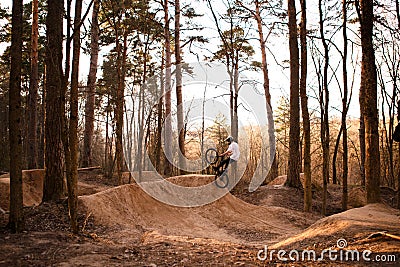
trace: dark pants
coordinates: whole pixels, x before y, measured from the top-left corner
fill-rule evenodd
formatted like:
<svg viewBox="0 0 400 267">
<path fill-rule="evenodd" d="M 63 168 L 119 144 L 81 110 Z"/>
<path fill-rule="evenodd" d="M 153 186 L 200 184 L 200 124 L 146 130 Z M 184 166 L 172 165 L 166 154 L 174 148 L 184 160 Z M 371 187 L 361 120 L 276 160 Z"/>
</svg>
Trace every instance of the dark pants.
<svg viewBox="0 0 400 267">
<path fill-rule="evenodd" d="M 222 166 L 225 172 L 226 171 L 229 165 L 232 164 L 236 163 L 236 161 L 230 158 L 225 158 L 227 159 L 222 160 L 218 166 L 217 165 L 218 172 Z"/>
</svg>

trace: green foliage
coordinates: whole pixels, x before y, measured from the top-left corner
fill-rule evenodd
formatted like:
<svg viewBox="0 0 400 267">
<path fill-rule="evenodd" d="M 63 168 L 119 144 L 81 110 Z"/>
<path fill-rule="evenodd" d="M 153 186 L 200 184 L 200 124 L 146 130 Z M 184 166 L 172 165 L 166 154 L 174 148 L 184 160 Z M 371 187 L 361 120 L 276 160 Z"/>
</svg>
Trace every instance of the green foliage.
<svg viewBox="0 0 400 267">
<path fill-rule="evenodd" d="M 214 59 L 222 61 L 225 61 L 227 57 L 233 57 L 236 59 L 248 60 L 253 54 L 254 56 L 254 51 L 253 47 L 249 43 L 247 37 L 245 36 L 245 32 L 243 28 L 239 26 L 236 26 L 229 30 L 227 30 L 222 33 L 222 37 L 225 41 L 219 46 L 221 49 L 214 53 Z"/>
<path fill-rule="evenodd" d="M 22 80 L 23 90 L 27 90 L 29 85 L 30 73 L 30 62 L 31 40 L 31 30 L 32 2 L 28 2 L 30 3 L 25 4 L 23 8 L 24 15 L 23 16 L 23 34 L 22 38 L 23 40 L 22 63 Z M 11 11 L 0 7 L 0 20 L 6 20 L 7 22 L 2 31 L 0 31 L 0 42 L 4 42 L 8 45 L 0 57 L 0 64 L 10 66 L 10 54 L 11 32 Z M 41 35 L 43 36 L 39 36 L 39 73 L 43 73 L 44 70 L 45 36 Z M 45 10 L 44 1 L 39 1 L 39 33 L 44 32 L 45 24 Z M 10 67 L 0 70 L 1 71 L 8 71 Z"/>
<path fill-rule="evenodd" d="M 121 38 L 125 35 L 129 36 L 129 43 L 139 38 L 139 34 L 151 35 L 158 38 L 160 40 L 163 30 L 162 26 L 156 18 L 156 14 L 150 10 L 149 2 L 141 0 L 136 1 L 134 0 L 117 1 L 111 0 L 102 1 L 102 7 L 99 14 L 99 21 L 101 29 L 101 42 L 103 45 L 107 45 L 115 43 L 116 33 Z"/>
</svg>

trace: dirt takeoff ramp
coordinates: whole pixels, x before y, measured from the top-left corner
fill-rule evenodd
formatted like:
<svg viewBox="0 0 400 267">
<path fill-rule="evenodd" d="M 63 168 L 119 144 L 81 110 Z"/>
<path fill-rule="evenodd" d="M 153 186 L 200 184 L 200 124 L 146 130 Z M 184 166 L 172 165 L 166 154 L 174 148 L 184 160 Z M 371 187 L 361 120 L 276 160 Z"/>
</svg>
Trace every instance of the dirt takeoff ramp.
<svg viewBox="0 0 400 267">
<path fill-rule="evenodd" d="M 86 209 L 87 214 L 91 214 L 97 223 L 110 226 L 119 226 L 124 232 L 128 229 L 143 229 L 147 232 L 153 232 L 167 236 L 183 236 L 193 238 L 210 238 L 216 240 L 239 243 L 264 244 L 276 242 L 301 231 L 302 227 L 291 223 L 295 216 L 298 222 L 302 218 L 301 214 L 292 213 L 290 218 L 286 217 L 287 210 L 275 207 L 260 207 L 249 204 L 235 197 L 229 193 L 213 203 L 193 208 L 184 208 L 171 206 L 154 199 L 146 193 L 135 183 L 114 188 L 94 194 L 80 197 L 81 206 Z M 212 182 L 213 177 L 188 175 L 171 178 L 170 182 L 185 186 L 197 186 Z"/>
</svg>

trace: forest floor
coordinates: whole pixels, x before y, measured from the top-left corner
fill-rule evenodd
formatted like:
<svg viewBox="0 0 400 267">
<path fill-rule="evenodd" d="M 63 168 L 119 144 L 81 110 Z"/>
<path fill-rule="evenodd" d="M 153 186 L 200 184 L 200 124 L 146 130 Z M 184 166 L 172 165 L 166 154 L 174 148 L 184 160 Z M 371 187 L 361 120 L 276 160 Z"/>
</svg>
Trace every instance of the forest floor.
<svg viewBox="0 0 400 267">
<path fill-rule="evenodd" d="M 284 176 L 250 194 L 243 184 L 234 189 L 232 193 L 206 206 L 195 208 L 179 208 L 160 203 L 146 194 L 135 183 L 114 188 L 114 182 L 106 179 L 99 170 L 80 170 L 79 185 L 80 202 L 79 223 L 83 232 L 79 235 L 70 234 L 66 200 L 59 203 L 39 205 L 41 197 L 40 193 L 43 180 L 43 170 L 24 172 L 24 185 L 26 232 L 12 235 L 6 227 L 8 216 L 6 212 L 9 180 L 6 175 L 0 176 L 0 266 L 400 266 L 400 241 L 378 233 L 383 232 L 400 236 L 400 211 L 392 208 L 394 196 L 393 190 L 382 188 L 383 204 L 365 205 L 361 188 L 351 188 L 349 203 L 354 208 L 341 213 L 341 190 L 339 186 L 329 185 L 327 213 L 332 216 L 323 217 L 319 213 L 322 197 L 317 189 L 313 195 L 313 213 L 303 213 L 302 191 L 283 187 Z M 299 251 L 314 250 L 317 256 L 325 249 L 337 250 L 337 240 L 346 242 L 342 250 L 372 251 L 370 262 L 338 259 L 333 261 L 326 257 L 319 261 L 306 260 L 288 261 L 278 257 L 278 250 L 290 251 L 294 249 Z M 175 183 L 196 185 L 209 182 L 212 177 L 191 175 L 172 178 Z M 377 257 L 386 258 L 387 262 L 377 262 Z M 276 250 L 270 260 L 271 250 Z"/>
</svg>

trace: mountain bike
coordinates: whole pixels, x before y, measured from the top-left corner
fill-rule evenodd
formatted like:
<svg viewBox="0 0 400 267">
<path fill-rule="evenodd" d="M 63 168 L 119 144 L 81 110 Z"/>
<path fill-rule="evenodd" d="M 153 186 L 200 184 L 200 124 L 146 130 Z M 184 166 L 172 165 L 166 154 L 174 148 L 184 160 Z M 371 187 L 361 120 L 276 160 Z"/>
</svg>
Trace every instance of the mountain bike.
<svg viewBox="0 0 400 267">
<path fill-rule="evenodd" d="M 213 170 L 215 174 L 215 178 L 214 181 L 217 187 L 221 188 L 225 188 L 228 186 L 229 182 L 229 178 L 227 173 L 227 169 L 229 165 L 230 164 L 226 164 L 222 166 L 220 166 L 221 160 L 222 162 L 223 157 L 219 155 L 217 150 L 213 148 L 208 148 L 205 154 L 205 159 L 208 164 L 211 165 Z"/>
</svg>

